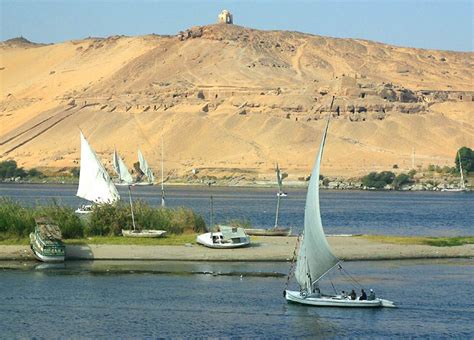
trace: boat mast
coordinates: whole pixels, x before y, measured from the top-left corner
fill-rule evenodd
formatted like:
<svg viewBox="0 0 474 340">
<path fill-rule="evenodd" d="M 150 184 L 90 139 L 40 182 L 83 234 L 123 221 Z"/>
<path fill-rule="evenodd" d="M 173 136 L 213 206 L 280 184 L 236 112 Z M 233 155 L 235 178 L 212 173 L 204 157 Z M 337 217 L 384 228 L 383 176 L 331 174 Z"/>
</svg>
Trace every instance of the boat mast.
<svg viewBox="0 0 474 340">
<path fill-rule="evenodd" d="M 277 205 L 276 212 L 275 223 L 274 228 L 277 228 L 278 224 L 279 216 L 279 212 L 280 202 L 281 196 L 279 195 L 277 195 Z"/>
<path fill-rule="evenodd" d="M 165 207 L 165 201 L 164 182 L 164 152 L 163 137 L 162 135 L 161 146 L 161 206 L 164 207 Z"/>
<path fill-rule="evenodd" d="M 132 199 L 131 189 L 131 185 L 128 186 L 129 192 L 129 200 L 131 209 L 131 213 L 132 219 L 133 230 L 136 230 L 135 220 L 134 215 Z"/>
<path fill-rule="evenodd" d="M 460 170 L 460 187 L 461 189 L 465 189 L 465 185 L 464 182 L 462 166 L 461 159 L 459 151 L 458 152 L 458 159 Z"/>
</svg>

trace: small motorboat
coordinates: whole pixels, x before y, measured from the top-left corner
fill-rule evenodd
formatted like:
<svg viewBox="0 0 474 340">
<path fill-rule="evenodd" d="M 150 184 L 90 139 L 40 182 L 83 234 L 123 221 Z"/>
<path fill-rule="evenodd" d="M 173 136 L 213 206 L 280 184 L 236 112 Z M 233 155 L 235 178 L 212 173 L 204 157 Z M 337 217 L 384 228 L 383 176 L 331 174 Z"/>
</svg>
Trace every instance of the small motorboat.
<svg viewBox="0 0 474 340">
<path fill-rule="evenodd" d="M 197 237 L 197 243 L 210 248 L 221 249 L 227 249 L 243 247 L 250 245 L 250 237 L 246 233 L 244 229 L 240 227 L 222 226 L 218 226 L 218 232 L 210 232 L 202 234 Z"/>
<path fill-rule="evenodd" d="M 65 259 L 65 246 L 62 240 L 62 235 L 59 226 L 53 222 L 45 218 L 36 218 L 35 220 L 36 224 L 34 232 L 30 233 L 30 246 L 34 255 L 39 261 L 46 262 L 63 262 Z"/>
</svg>

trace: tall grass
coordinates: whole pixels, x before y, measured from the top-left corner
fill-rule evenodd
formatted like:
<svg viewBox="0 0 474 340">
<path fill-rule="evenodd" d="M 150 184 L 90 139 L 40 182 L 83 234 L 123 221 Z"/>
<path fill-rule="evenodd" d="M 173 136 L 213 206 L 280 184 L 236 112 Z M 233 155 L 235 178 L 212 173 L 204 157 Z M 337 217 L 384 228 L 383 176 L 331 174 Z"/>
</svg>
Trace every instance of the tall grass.
<svg viewBox="0 0 474 340">
<path fill-rule="evenodd" d="M 131 209 L 128 205 L 120 202 L 113 205 L 96 205 L 87 218 L 80 219 L 75 213 L 73 208 L 61 205 L 54 201 L 50 205 L 33 207 L 25 207 L 7 198 L 0 198 L 0 239 L 27 237 L 29 233 L 33 231 L 35 226 L 35 217 L 46 217 L 58 224 L 65 239 L 80 238 L 87 236 L 119 236 L 122 229 L 132 229 Z M 204 231 L 206 226 L 203 218 L 190 209 L 184 208 L 173 209 L 169 208 L 155 208 L 142 201 L 137 201 L 134 205 L 135 220 L 137 229 L 158 229 L 165 230 L 171 234 L 181 234 L 190 232 L 194 233 Z"/>
</svg>

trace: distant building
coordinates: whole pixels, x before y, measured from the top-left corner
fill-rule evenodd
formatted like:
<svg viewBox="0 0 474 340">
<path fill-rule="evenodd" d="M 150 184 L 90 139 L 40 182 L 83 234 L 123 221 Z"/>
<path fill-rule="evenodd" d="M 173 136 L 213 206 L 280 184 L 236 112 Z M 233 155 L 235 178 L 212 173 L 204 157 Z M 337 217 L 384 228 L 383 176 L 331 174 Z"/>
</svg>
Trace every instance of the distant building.
<svg viewBox="0 0 474 340">
<path fill-rule="evenodd" d="M 227 10 L 223 10 L 218 16 L 218 23 L 229 24 L 233 24 L 233 15 Z"/>
</svg>

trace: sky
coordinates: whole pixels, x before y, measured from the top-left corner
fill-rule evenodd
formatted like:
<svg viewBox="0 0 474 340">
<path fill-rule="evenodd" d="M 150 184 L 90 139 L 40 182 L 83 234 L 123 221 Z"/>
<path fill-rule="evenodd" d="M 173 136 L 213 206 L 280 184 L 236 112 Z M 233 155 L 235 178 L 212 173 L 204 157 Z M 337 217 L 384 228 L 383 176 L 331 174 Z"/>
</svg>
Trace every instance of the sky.
<svg viewBox="0 0 474 340">
<path fill-rule="evenodd" d="M 22 36 L 34 42 L 53 43 L 89 37 L 105 37 L 113 35 L 175 34 L 192 26 L 216 23 L 218 13 L 223 9 L 229 9 L 234 16 L 234 23 L 243 26 L 267 30 L 289 30 L 334 37 L 366 39 L 401 46 L 460 51 L 473 51 L 474 41 L 474 0 L 347 0 L 305 1 L 261 0 L 220 1 L 202 0 L 163 1 L 141 0 L 103 0 L 99 1 L 85 0 L 0 0 L 1 21 L 0 26 L 0 40 Z"/>
</svg>

